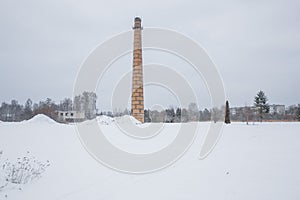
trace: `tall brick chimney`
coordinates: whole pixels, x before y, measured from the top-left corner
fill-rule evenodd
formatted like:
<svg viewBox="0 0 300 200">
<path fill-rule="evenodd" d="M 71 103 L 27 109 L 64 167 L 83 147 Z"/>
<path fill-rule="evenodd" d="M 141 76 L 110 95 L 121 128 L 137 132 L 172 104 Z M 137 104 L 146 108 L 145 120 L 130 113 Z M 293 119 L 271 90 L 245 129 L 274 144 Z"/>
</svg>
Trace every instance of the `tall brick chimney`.
<svg viewBox="0 0 300 200">
<path fill-rule="evenodd" d="M 144 123 L 144 103 L 143 82 L 143 75 L 142 54 L 142 42 L 141 29 L 142 31 L 141 23 L 141 19 L 137 16 L 134 21 L 134 28 L 133 26 L 134 34 L 134 40 L 133 61 L 133 68 L 132 83 L 132 87 L 131 104 L 132 116 L 134 117 L 141 122 Z"/>
</svg>

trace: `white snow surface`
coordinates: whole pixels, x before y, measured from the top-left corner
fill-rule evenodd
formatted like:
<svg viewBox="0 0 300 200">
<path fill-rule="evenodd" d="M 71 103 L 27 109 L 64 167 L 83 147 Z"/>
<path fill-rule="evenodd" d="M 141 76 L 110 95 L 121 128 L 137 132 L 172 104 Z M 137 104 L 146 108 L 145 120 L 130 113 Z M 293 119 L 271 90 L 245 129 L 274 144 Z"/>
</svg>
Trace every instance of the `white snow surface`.
<svg viewBox="0 0 300 200">
<path fill-rule="evenodd" d="M 96 117 L 98 118 L 96 118 L 99 124 L 104 125 L 110 125 L 114 123 L 115 119 L 111 117 L 103 115 L 99 116 Z"/>
<path fill-rule="evenodd" d="M 260 199 L 265 200 L 300 199 L 300 155 L 300 123 L 258 123 L 254 125 L 246 125 L 242 123 L 234 123 L 224 126 L 222 136 L 212 153 L 202 161 L 198 159 L 199 154 L 204 137 L 207 132 L 210 123 L 200 122 L 197 137 L 191 147 L 182 158 L 168 168 L 150 174 L 136 175 L 121 173 L 106 167 L 94 160 L 81 144 L 74 125 L 60 124 L 42 115 L 38 115 L 30 120 L 19 123 L 12 123 L 4 122 L 0 123 L 0 150 L 4 151 L 0 159 L 0 164 L 7 158 L 11 161 L 15 161 L 17 157 L 24 156 L 28 151 L 41 161 L 49 160 L 51 164 L 41 178 L 25 185 L 21 185 L 16 189 L 10 188 L 0 191 L 0 199 L 23 200 L 79 200 L 118 199 L 122 200 L 187 199 L 226 199 L 247 200 Z M 147 141 L 130 141 L 135 139 L 124 135 L 114 124 L 115 119 L 102 116 L 97 118 L 100 127 L 108 133 L 109 140 L 121 148 L 136 152 L 151 151 L 170 143 L 175 136 L 175 131 L 181 124 L 165 124 L 163 130 L 160 135 Z M 118 119 L 126 124 L 126 119 Z"/>
<path fill-rule="evenodd" d="M 141 122 L 139 121 L 135 118 L 131 116 L 127 115 L 120 117 L 116 117 L 116 122 L 120 124 L 123 123 L 132 123 L 136 125 L 141 125 Z"/>
<path fill-rule="evenodd" d="M 26 121 L 22 121 L 26 123 L 26 122 L 29 123 L 27 122 L 32 123 L 50 123 L 54 124 L 52 123 L 58 123 L 56 122 L 52 119 L 42 114 L 39 114 L 30 119 Z"/>
<path fill-rule="evenodd" d="M 128 115 L 120 116 L 122 117 L 117 117 L 113 118 L 108 116 L 102 115 L 101 116 L 97 116 L 97 122 L 101 125 L 111 125 L 115 123 L 119 124 L 123 124 L 130 123 L 137 125 L 142 125 L 140 124 L 142 123 L 133 117 Z"/>
</svg>

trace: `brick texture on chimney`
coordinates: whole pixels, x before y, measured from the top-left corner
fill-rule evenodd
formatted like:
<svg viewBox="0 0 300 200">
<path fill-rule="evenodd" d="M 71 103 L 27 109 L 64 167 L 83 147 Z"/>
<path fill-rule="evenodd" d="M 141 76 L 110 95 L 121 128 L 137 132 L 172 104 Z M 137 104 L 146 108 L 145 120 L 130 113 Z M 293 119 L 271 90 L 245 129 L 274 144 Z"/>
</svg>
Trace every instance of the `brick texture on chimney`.
<svg viewBox="0 0 300 200">
<path fill-rule="evenodd" d="M 133 61 L 133 68 L 132 83 L 132 87 L 131 104 L 132 116 L 134 117 L 141 122 L 144 123 L 144 101 L 143 80 L 143 74 L 142 53 L 142 37 L 141 33 L 142 29 L 141 24 L 141 19 L 137 17 L 136 16 L 134 23 L 134 28 L 133 26 L 134 34 L 134 40 Z"/>
</svg>

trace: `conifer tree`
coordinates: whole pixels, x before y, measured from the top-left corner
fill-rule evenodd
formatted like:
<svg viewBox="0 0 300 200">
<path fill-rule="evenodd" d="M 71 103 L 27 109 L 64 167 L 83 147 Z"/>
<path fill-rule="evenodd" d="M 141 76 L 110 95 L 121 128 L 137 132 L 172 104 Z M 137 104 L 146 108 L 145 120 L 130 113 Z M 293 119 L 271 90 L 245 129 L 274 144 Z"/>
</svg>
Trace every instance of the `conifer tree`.
<svg viewBox="0 0 300 200">
<path fill-rule="evenodd" d="M 268 100 L 268 99 L 264 92 L 263 91 L 259 91 L 255 97 L 254 100 L 254 106 L 257 108 L 258 114 L 260 121 L 262 121 L 263 117 L 264 114 L 269 113 L 270 108 L 267 102 Z"/>
<path fill-rule="evenodd" d="M 231 123 L 230 118 L 230 114 L 229 103 L 227 99 L 225 109 L 225 122 L 226 124 L 230 124 Z"/>
</svg>

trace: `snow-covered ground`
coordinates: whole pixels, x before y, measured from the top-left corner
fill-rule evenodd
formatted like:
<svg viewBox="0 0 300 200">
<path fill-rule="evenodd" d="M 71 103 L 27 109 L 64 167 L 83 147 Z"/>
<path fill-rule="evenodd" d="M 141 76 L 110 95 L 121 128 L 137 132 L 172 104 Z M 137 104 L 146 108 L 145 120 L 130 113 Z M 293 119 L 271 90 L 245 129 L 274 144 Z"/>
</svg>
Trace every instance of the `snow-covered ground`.
<svg viewBox="0 0 300 200">
<path fill-rule="evenodd" d="M 13 163 L 19 157 L 25 156 L 28 152 L 42 162 L 50 161 L 50 165 L 42 175 L 42 177 L 24 185 L 9 185 L 0 192 L 0 199 L 27 200 L 82 200 L 115 199 L 126 200 L 141 199 L 145 200 L 164 199 L 228 199 L 247 200 L 260 199 L 264 200 L 287 199 L 300 199 L 300 155 L 300 123 L 260 123 L 248 126 L 243 123 L 234 123 L 224 126 L 222 136 L 213 152 L 205 160 L 199 160 L 198 158 L 203 139 L 209 127 L 209 123 L 199 123 L 198 135 L 194 143 L 184 156 L 174 164 L 167 168 L 157 172 L 141 175 L 136 175 L 121 173 L 110 169 L 100 164 L 87 153 L 81 143 L 76 132 L 74 125 L 59 124 L 44 116 L 39 115 L 30 120 L 18 123 L 0 122 L 0 149 L 3 153 L 0 159 L 0 165 L 8 158 Z M 101 128 L 109 133 L 108 138 L 112 143 L 120 148 L 139 153 L 154 151 L 170 143 L 175 136 L 174 130 L 181 124 L 164 124 L 164 130 L 158 136 L 149 140 L 136 141 L 120 132 L 114 122 L 127 123 L 132 120 L 129 116 L 125 118 L 113 119 L 106 117 L 97 119 Z"/>
</svg>

